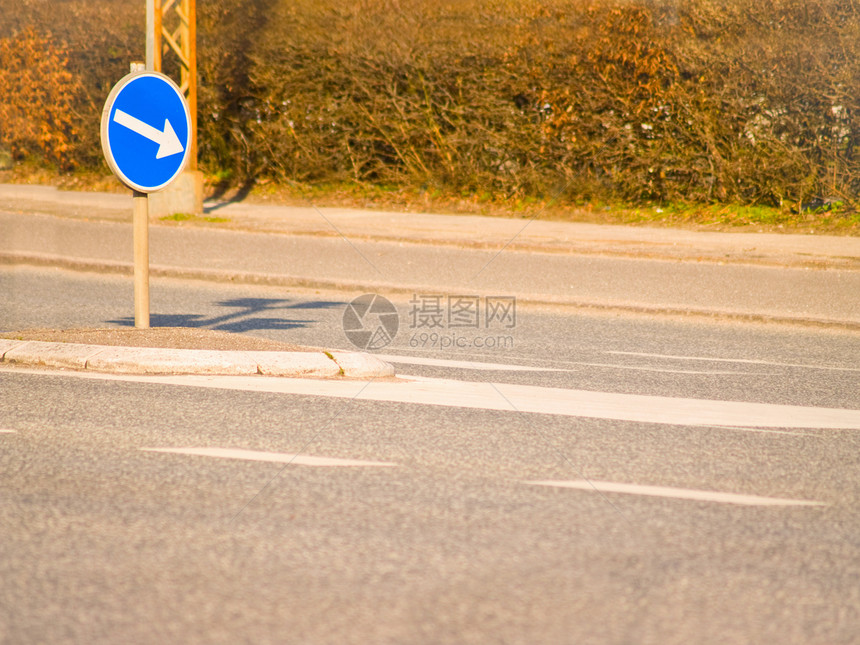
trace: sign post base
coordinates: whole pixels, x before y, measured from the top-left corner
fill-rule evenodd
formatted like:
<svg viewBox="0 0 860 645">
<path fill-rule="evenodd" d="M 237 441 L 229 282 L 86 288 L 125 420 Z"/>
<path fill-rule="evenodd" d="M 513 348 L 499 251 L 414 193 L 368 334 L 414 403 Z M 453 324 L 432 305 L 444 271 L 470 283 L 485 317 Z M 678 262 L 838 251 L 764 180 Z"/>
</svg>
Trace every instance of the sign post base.
<svg viewBox="0 0 860 645">
<path fill-rule="evenodd" d="M 159 218 L 179 214 L 186 214 L 199 216 L 203 214 L 203 199 L 204 185 L 202 172 L 194 170 L 185 170 L 166 188 L 157 192 L 150 193 L 149 204 L 150 215 L 155 218 Z"/>
</svg>

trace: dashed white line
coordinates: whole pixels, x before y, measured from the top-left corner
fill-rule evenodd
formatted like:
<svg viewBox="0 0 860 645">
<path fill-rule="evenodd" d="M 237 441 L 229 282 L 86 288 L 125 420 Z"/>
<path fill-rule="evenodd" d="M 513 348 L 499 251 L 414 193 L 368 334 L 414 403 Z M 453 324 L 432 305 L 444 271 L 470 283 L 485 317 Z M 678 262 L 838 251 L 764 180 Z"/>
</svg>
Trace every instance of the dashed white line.
<svg viewBox="0 0 860 645">
<path fill-rule="evenodd" d="M 291 464 L 318 467 L 385 467 L 398 466 L 395 463 L 313 456 L 309 455 L 246 450 L 242 449 L 216 448 L 141 448 L 142 451 L 211 457 L 219 458 Z"/>
<path fill-rule="evenodd" d="M 538 367 L 518 365 L 493 363 L 476 361 L 467 361 L 410 356 L 381 354 L 374 354 L 376 357 L 384 361 L 402 364 L 445 367 L 477 370 L 496 371 L 529 372 L 564 372 L 569 370 L 557 368 Z"/>
<path fill-rule="evenodd" d="M 0 429 L 0 433 L 16 433 L 16 431 L 14 430 Z"/>
<path fill-rule="evenodd" d="M 599 481 L 581 480 L 545 480 L 523 482 L 530 485 L 575 489 L 580 490 L 605 493 L 619 493 L 643 496 L 670 498 L 750 506 L 826 506 L 824 502 L 768 497 L 703 490 Z"/>
<path fill-rule="evenodd" d="M 744 372 L 720 370 L 686 370 L 662 368 L 643 366 L 635 366 L 615 364 L 584 362 L 570 362 L 574 365 L 588 367 L 596 367 L 612 369 L 616 369 L 677 374 L 702 375 L 744 375 Z"/>
<path fill-rule="evenodd" d="M 793 436 L 817 438 L 823 438 L 823 435 L 809 432 L 794 432 L 790 431 L 755 428 L 737 426 L 712 426 L 716 429 L 725 430 L 734 430 L 748 432 L 755 432 L 767 434 L 773 434 Z"/>
<path fill-rule="evenodd" d="M 429 366 L 489 371 L 528 372 L 572 372 L 571 368 L 558 368 L 529 366 L 508 364 L 488 363 L 477 361 L 467 361 L 398 355 L 374 354 L 378 358 L 385 361 L 399 364 Z M 573 361 L 565 361 L 565 364 L 577 367 L 596 367 L 625 370 L 700 375 L 733 375 L 742 374 L 742 372 L 733 371 L 699 370 L 684 370 L 652 367 Z"/>
<path fill-rule="evenodd" d="M 732 363 L 786 367 L 826 370 L 856 372 L 860 372 L 860 368 L 856 368 L 832 366 L 808 364 L 786 363 L 754 359 L 747 359 L 685 356 L 621 351 L 606 351 L 607 354 L 643 357 L 650 358 L 658 358 L 671 360 L 713 362 Z"/>
</svg>

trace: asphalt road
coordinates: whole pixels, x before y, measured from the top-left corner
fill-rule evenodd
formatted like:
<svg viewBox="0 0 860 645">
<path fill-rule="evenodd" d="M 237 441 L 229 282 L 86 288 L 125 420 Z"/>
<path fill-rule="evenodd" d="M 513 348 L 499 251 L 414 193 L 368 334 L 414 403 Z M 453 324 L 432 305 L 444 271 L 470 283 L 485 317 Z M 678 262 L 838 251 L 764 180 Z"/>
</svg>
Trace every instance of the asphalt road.
<svg viewBox="0 0 860 645">
<path fill-rule="evenodd" d="M 443 289 L 448 293 L 512 294 L 526 302 L 576 305 L 627 312 L 694 314 L 773 321 L 803 321 L 860 329 L 858 302 L 860 278 L 851 238 L 845 238 L 846 257 L 827 257 L 822 268 L 791 264 L 762 265 L 735 260 L 724 263 L 719 258 L 675 260 L 670 257 L 633 256 L 534 250 L 513 252 L 503 243 L 476 249 L 449 244 L 432 244 L 372 238 L 355 240 L 339 235 L 328 236 L 277 234 L 217 228 L 156 225 L 150 228 L 151 275 L 277 285 L 285 289 L 312 287 L 350 291 L 396 290 L 405 295 Z M 37 214 L 17 214 L 0 211 L 0 263 L 46 265 L 120 273 L 129 269 L 132 252 L 131 230 L 127 223 L 94 221 Z M 746 238 L 738 234 L 735 252 L 742 255 Z M 517 223 L 524 231 L 531 222 Z M 786 245 L 798 242 L 786 237 Z"/>
<path fill-rule="evenodd" d="M 392 343 L 379 351 L 396 362 L 402 382 L 355 383 L 266 379 L 124 378 L 0 368 L 0 642 L 591 643 L 857 643 L 860 632 L 860 463 L 860 335 L 780 326 L 697 322 L 519 307 L 515 315 L 466 328 L 469 308 L 440 293 L 442 324 L 432 328 L 434 302 L 396 298 L 400 327 Z M 344 310 L 355 294 L 155 280 L 152 292 L 153 324 L 199 326 L 305 344 L 352 349 L 343 329 Z M 5 266 L 0 269 L 0 329 L 131 324 L 130 279 Z"/>
</svg>

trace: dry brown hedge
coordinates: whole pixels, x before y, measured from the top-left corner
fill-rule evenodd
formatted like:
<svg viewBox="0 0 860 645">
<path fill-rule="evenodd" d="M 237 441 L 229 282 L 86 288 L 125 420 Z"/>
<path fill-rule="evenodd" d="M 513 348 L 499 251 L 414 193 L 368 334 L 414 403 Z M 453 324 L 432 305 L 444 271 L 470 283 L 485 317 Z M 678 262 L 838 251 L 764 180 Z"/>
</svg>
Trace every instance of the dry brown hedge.
<svg viewBox="0 0 860 645">
<path fill-rule="evenodd" d="M 266 177 L 280 181 L 359 182 L 508 195 L 644 201 L 692 200 L 774 204 L 797 203 L 814 197 L 853 201 L 860 193 L 857 145 L 860 122 L 860 4 L 851 0 L 661 0 L 634 2 L 619 0 L 363 0 L 349 4 L 335 0 L 198 0 L 200 81 L 200 154 L 204 168 L 231 172 L 236 180 Z M 97 140 L 82 133 L 98 126 L 92 119 L 110 85 L 123 73 L 130 58 L 142 58 L 143 6 L 131 13 L 120 0 L 99 3 L 100 35 L 70 19 L 56 25 L 58 9 L 87 13 L 94 3 L 0 0 L 0 14 L 18 17 L 0 27 L 0 38 L 26 27 L 51 32 L 73 52 L 68 68 L 85 90 L 79 99 L 76 147 L 69 156 L 72 162 L 92 165 L 98 157 Z"/>
</svg>

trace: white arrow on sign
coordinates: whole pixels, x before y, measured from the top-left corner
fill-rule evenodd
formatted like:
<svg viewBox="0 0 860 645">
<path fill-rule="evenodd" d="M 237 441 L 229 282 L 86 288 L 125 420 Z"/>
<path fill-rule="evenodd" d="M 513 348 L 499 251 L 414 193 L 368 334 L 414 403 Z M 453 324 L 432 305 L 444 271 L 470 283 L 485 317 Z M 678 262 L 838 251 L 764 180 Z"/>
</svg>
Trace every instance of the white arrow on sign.
<svg viewBox="0 0 860 645">
<path fill-rule="evenodd" d="M 160 130 L 118 109 L 116 109 L 113 121 L 158 144 L 159 148 L 155 159 L 159 159 L 183 152 L 184 148 L 169 121 L 165 118 L 164 129 Z"/>
</svg>

